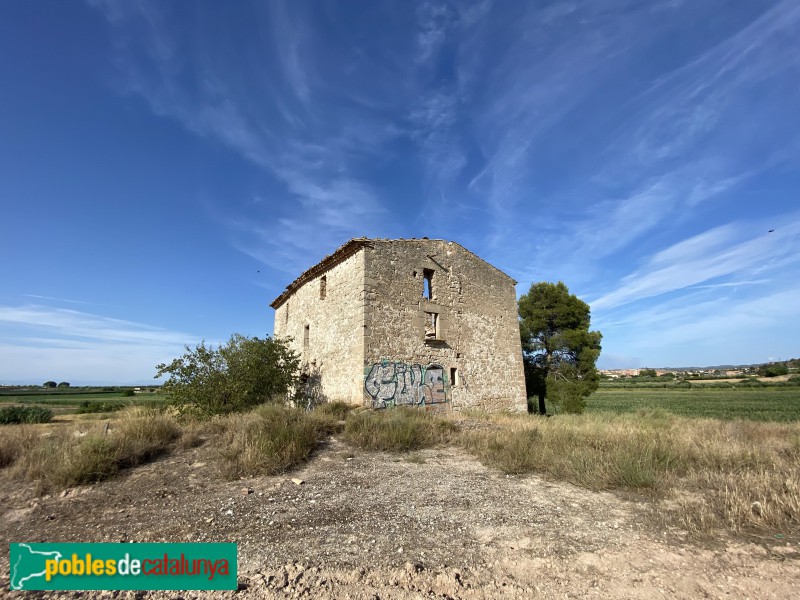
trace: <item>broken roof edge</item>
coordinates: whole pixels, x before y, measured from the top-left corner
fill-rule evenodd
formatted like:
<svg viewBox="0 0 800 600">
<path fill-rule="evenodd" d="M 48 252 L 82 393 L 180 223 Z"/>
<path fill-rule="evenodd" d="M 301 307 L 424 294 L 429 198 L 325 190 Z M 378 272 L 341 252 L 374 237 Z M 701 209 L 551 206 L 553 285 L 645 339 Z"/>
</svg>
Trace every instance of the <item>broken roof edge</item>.
<svg viewBox="0 0 800 600">
<path fill-rule="evenodd" d="M 305 271 L 287 286 L 285 290 L 270 304 L 270 307 L 277 310 L 288 298 L 292 294 L 304 284 L 349 258 L 359 250 L 364 247 L 369 245 L 373 240 L 366 238 L 352 238 L 329 255 L 325 256 L 322 260 Z"/>
<path fill-rule="evenodd" d="M 423 238 L 368 238 L 361 237 L 350 239 L 331 254 L 326 256 L 319 262 L 305 271 L 287 286 L 285 290 L 269 305 L 277 310 L 294 292 L 308 282 L 349 258 L 362 248 L 371 246 L 375 243 L 408 242 L 431 241 L 457 245 L 461 249 L 487 265 L 509 279 L 515 286 L 518 282 L 506 273 L 463 246 L 459 243 L 451 240 Z"/>
</svg>

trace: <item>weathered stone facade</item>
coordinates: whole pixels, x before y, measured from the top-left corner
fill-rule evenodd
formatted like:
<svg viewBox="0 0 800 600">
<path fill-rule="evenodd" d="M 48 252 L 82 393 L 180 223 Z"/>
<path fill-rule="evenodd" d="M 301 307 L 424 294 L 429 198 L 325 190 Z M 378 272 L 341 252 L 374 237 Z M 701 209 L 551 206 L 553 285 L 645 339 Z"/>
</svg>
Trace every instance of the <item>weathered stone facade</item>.
<svg viewBox="0 0 800 600">
<path fill-rule="evenodd" d="M 271 305 L 275 310 L 275 336 L 292 338 L 292 346 L 302 357 L 304 368 L 319 375 L 322 394 L 328 399 L 379 407 L 406 404 L 457 410 L 468 409 L 525 411 L 525 390 L 514 280 L 456 243 L 429 239 L 387 240 L 358 238 L 350 241 L 300 276 Z"/>
</svg>

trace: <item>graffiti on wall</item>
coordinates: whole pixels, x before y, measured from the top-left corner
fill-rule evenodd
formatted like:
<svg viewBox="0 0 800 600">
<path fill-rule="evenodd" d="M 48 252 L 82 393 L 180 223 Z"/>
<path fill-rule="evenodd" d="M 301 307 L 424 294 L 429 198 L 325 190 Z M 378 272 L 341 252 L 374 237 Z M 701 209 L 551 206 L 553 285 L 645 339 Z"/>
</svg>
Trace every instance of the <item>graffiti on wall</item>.
<svg viewBox="0 0 800 600">
<path fill-rule="evenodd" d="M 401 405 L 416 406 L 426 406 L 432 404 L 442 404 L 447 402 L 447 384 L 443 366 L 433 364 L 426 367 L 416 364 L 411 364 L 385 360 L 375 363 L 366 369 L 364 388 L 374 409 Z"/>
</svg>

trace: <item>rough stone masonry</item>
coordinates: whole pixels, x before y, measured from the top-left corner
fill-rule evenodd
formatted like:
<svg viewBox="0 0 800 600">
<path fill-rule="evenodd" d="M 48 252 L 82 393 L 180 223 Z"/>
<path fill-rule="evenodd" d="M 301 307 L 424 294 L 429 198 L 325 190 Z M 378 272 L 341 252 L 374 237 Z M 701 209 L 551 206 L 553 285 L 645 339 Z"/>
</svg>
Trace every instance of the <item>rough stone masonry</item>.
<svg viewBox="0 0 800 600">
<path fill-rule="evenodd" d="M 526 411 L 525 389 L 514 280 L 455 242 L 426 239 L 378 239 L 354 238 L 302 274 L 270 305 L 275 309 L 274 336 L 291 339 L 291 347 L 301 355 L 303 374 L 315 380 L 320 395 L 327 400 L 382 407 L 405 405 L 459 411 L 469 407 L 489 411 Z"/>
</svg>

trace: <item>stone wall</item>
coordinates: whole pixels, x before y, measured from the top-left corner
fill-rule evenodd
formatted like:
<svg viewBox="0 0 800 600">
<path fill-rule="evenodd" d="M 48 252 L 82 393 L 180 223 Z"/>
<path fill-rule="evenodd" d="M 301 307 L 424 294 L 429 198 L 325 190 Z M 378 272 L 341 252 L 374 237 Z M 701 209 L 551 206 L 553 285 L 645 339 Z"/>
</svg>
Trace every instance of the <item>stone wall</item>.
<svg viewBox="0 0 800 600">
<path fill-rule="evenodd" d="M 525 411 L 525 391 L 514 281 L 456 243 L 438 240 L 373 240 L 371 247 L 363 248 L 365 276 L 364 347 L 365 401 L 375 404 L 408 403 L 414 399 L 437 403 L 444 400 L 455 411 L 471 407 L 490 411 L 503 410 Z"/>
<path fill-rule="evenodd" d="M 275 311 L 274 333 L 276 337 L 292 337 L 291 347 L 301 355 L 304 369 L 313 375 L 318 374 L 322 393 L 326 400 L 363 403 L 364 309 L 364 251 L 354 254 L 303 285 L 288 297 Z"/>
</svg>

